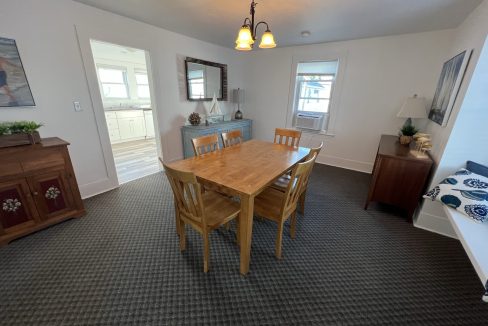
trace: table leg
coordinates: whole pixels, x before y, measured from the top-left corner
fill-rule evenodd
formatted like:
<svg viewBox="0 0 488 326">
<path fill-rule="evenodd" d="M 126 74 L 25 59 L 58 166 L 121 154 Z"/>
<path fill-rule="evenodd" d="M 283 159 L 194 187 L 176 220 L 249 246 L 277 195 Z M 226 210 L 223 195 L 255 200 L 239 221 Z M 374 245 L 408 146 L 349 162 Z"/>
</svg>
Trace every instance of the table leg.
<svg viewBox="0 0 488 326">
<path fill-rule="evenodd" d="M 254 197 L 246 195 L 241 195 L 240 198 L 241 205 L 241 209 L 239 221 L 240 225 L 240 273 L 243 275 L 247 274 L 249 270 L 252 233 L 253 221 L 253 215 Z"/>
</svg>

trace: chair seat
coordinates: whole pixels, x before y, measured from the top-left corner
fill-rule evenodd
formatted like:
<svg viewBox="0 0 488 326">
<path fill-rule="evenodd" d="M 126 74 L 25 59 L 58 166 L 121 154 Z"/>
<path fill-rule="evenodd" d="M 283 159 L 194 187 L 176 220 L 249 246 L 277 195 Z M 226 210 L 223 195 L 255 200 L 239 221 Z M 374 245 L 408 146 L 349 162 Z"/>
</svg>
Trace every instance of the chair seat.
<svg viewBox="0 0 488 326">
<path fill-rule="evenodd" d="M 262 193 L 255 197 L 254 204 L 254 210 L 257 215 L 273 220 L 278 222 L 281 221 L 281 209 L 283 205 L 284 196 L 284 192 L 278 190 L 270 187 L 267 187 Z"/>
<path fill-rule="evenodd" d="M 235 217 L 239 213 L 240 209 L 239 203 L 233 201 L 227 197 L 213 191 L 206 191 L 202 196 L 203 204 L 204 208 L 208 226 L 213 229 L 217 228 L 221 225 L 229 221 Z"/>
<path fill-rule="evenodd" d="M 271 186 L 273 188 L 282 192 L 285 192 L 288 186 L 290 179 L 291 178 L 289 174 L 285 174 L 276 180 Z"/>
</svg>

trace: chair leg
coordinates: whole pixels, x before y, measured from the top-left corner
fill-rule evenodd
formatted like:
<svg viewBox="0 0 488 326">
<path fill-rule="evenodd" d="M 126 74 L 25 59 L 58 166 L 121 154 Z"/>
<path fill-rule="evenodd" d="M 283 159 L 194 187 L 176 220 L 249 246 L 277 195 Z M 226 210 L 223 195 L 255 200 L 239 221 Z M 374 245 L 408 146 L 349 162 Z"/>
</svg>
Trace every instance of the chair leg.
<svg viewBox="0 0 488 326">
<path fill-rule="evenodd" d="M 284 221 L 278 223 L 278 228 L 276 241 L 275 248 L 275 256 L 279 259 L 281 259 L 282 244 L 282 240 L 283 228 Z"/>
<path fill-rule="evenodd" d="M 179 211 L 177 207 L 176 206 L 175 204 L 175 219 L 176 231 L 179 237 L 180 233 L 180 229 L 179 216 Z"/>
<path fill-rule="evenodd" d="M 291 216 L 291 225 L 290 230 L 291 238 L 294 239 L 295 239 L 296 235 L 296 211 L 293 211 L 292 215 Z"/>
<path fill-rule="evenodd" d="M 179 241 L 180 247 L 180 251 L 184 251 L 186 248 L 186 239 L 185 228 L 185 224 L 184 222 L 180 220 L 179 223 L 179 229 L 180 243 Z"/>
<path fill-rule="evenodd" d="M 203 233 L 204 247 L 204 272 L 207 273 L 209 269 L 209 234 L 208 234 L 205 229 Z"/>
<path fill-rule="evenodd" d="M 236 238 L 238 246 L 240 247 L 240 226 L 239 228 L 240 222 L 240 218 L 239 216 L 235 219 L 236 223 Z"/>
<path fill-rule="evenodd" d="M 302 216 L 304 216 L 305 210 L 305 203 L 306 191 L 304 191 L 300 197 L 299 200 L 300 212 Z"/>
</svg>

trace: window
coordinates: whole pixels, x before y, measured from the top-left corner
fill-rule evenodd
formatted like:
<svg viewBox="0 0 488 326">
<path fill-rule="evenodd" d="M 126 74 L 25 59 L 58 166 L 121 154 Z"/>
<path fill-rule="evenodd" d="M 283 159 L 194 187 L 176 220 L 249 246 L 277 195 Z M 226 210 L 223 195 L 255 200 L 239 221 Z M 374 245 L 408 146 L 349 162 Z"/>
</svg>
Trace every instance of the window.
<svg viewBox="0 0 488 326">
<path fill-rule="evenodd" d="M 189 84 L 191 97 L 196 99 L 201 98 L 205 98 L 204 79 L 204 71 L 205 70 L 202 69 L 198 70 L 192 70 L 188 72 Z"/>
<path fill-rule="evenodd" d="M 312 128 L 307 126 L 307 129 L 325 130 L 330 110 L 331 99 L 338 68 L 338 60 L 333 61 L 323 61 L 301 62 L 297 64 L 295 84 L 295 92 L 293 105 L 294 127 L 300 127 L 296 118 L 297 114 L 309 116 L 313 116 L 322 121 L 320 125 L 316 125 Z"/>
<path fill-rule="evenodd" d="M 99 77 L 104 98 L 129 98 L 128 86 L 127 79 L 127 74 L 125 70 L 120 68 L 111 68 L 99 67 L 98 69 Z"/>
<path fill-rule="evenodd" d="M 150 98 L 150 92 L 149 87 L 148 76 L 146 72 L 136 72 L 135 74 L 137 89 L 137 94 L 138 98 L 143 98 L 147 99 Z"/>
</svg>

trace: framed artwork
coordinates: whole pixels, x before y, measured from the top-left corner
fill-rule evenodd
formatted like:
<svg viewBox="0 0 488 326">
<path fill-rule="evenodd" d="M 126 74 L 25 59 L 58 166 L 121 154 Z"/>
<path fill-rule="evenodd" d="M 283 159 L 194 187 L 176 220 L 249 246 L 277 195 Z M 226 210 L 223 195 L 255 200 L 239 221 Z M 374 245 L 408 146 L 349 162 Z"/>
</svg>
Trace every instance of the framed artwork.
<svg viewBox="0 0 488 326">
<path fill-rule="evenodd" d="M 472 51 L 464 51 L 444 63 L 429 114 L 429 119 L 444 127 L 446 126 L 460 87 L 468 63 L 471 56 Z"/>
<path fill-rule="evenodd" d="M 28 83 L 15 40 L 0 37 L 0 107 L 21 107 L 36 106 Z"/>
</svg>

